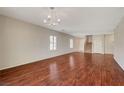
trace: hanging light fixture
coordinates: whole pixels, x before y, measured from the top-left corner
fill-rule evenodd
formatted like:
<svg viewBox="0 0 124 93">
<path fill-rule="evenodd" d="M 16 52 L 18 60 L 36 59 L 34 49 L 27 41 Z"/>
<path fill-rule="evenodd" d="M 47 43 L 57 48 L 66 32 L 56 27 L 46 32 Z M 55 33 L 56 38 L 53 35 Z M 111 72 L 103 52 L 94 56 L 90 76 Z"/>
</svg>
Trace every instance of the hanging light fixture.
<svg viewBox="0 0 124 93">
<path fill-rule="evenodd" d="M 61 21 L 60 17 L 59 19 L 57 15 L 54 7 L 50 7 L 49 10 L 50 10 L 48 15 L 47 16 L 43 21 L 44 23 L 51 26 L 55 26 L 59 24 Z"/>
</svg>

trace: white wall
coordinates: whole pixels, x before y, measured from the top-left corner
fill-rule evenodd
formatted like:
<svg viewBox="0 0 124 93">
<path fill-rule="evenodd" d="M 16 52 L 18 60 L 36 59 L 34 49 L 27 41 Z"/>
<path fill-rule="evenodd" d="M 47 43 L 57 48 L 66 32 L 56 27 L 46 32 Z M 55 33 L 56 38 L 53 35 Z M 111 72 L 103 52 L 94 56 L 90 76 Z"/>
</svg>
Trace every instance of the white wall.
<svg viewBox="0 0 124 93">
<path fill-rule="evenodd" d="M 78 50 L 78 43 L 79 43 L 78 39 L 73 37 L 73 36 L 58 32 L 54 31 L 51 31 L 48 29 L 43 28 L 39 26 L 34 25 L 29 23 L 25 23 L 25 22 L 10 18 L 4 16 L 0 16 L 0 53 L 0 69 L 3 69 L 12 67 L 28 63 L 44 59 L 68 53 L 73 52 Z M 57 50 L 55 51 L 50 51 L 49 48 L 49 36 L 51 35 L 56 35 L 57 37 Z M 74 48 L 72 49 L 69 48 L 69 39 L 72 38 L 74 39 Z"/>
<path fill-rule="evenodd" d="M 85 38 L 81 38 L 83 39 L 80 39 L 79 46 L 79 50 L 80 52 L 84 52 L 84 50 Z"/>
<path fill-rule="evenodd" d="M 4 47 L 4 30 L 3 32 L 4 28 L 3 24 L 5 23 L 4 20 L 4 18 L 3 20 L 1 16 L 0 19 L 0 70 L 2 66 L 3 67 L 4 64 L 3 63 L 5 59 L 4 56 L 5 58 L 4 54 L 5 56 Z M 3 22 L 3 23 L 2 24 L 2 22 Z"/>
<path fill-rule="evenodd" d="M 114 57 L 115 59 L 122 68 L 124 69 L 124 19 L 122 19 L 122 20 L 115 30 L 115 38 L 114 51 Z"/>
<path fill-rule="evenodd" d="M 94 35 L 92 38 L 93 42 L 93 46 L 92 44 L 93 50 L 92 48 L 93 53 L 100 53 L 105 54 L 103 53 L 108 54 L 113 54 L 114 47 L 113 49 L 114 45 L 114 34 L 112 33 L 113 34 L 99 35 Z"/>
<path fill-rule="evenodd" d="M 95 35 L 93 36 L 92 37 L 92 41 L 93 39 L 92 44 L 92 49 L 93 47 L 92 52 L 95 53 L 104 53 L 104 35 Z"/>
<path fill-rule="evenodd" d="M 110 34 L 102 35 L 93 35 L 91 41 L 92 39 L 91 43 L 92 41 L 92 53 L 100 53 L 105 54 L 103 53 L 108 54 L 113 54 L 114 46 L 114 33 Z M 80 52 L 84 52 L 84 47 L 86 38 L 83 38 L 78 41 L 80 41 L 79 44 L 79 50 Z"/>
<path fill-rule="evenodd" d="M 104 40 L 105 38 L 105 53 L 108 54 L 113 54 L 114 46 L 114 33 L 106 35 L 105 36 Z"/>
</svg>

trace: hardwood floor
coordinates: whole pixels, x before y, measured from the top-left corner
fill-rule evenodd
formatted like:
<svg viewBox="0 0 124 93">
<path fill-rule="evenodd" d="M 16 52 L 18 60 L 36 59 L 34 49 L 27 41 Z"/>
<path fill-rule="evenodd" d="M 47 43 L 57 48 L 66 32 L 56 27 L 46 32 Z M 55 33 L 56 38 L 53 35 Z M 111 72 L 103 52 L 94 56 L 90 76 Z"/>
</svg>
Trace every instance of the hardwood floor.
<svg viewBox="0 0 124 93">
<path fill-rule="evenodd" d="M 73 53 L 65 55 L 56 57 L 50 59 L 44 60 L 37 62 L 21 66 L 9 69 L 0 71 L 0 84 L 3 85 L 72 85 L 77 86 L 86 85 L 90 86 L 95 85 L 124 85 L 124 72 L 114 60 L 112 55 L 106 54 L 107 55 L 99 54 L 92 54 L 84 53 L 86 54 L 80 53 Z"/>
</svg>

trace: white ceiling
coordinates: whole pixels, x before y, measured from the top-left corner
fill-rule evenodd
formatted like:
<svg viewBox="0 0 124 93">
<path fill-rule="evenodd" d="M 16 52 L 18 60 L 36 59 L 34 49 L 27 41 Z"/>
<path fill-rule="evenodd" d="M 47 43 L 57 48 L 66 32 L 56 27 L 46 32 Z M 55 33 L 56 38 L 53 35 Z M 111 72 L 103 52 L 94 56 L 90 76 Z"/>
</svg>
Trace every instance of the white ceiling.
<svg viewBox="0 0 124 93">
<path fill-rule="evenodd" d="M 85 35 L 86 35 L 105 34 L 110 33 L 113 31 L 120 21 L 121 19 L 124 15 L 124 8 L 90 8 L 92 7 L 88 8 L 81 7 L 79 8 L 72 8 L 66 7 L 60 8 L 56 8 L 57 14 L 60 18 L 61 19 L 61 23 L 58 25 L 54 27 L 51 27 L 43 23 L 43 19 L 48 15 L 48 8 L 35 7 L 19 8 L 14 7 L 8 8 L 10 7 L 3 7 L 5 8 L 0 8 L 0 14 L 7 16 L 8 16 L 21 20 L 32 23 L 38 25 L 54 30 L 70 34 L 75 36 L 82 37 Z"/>
</svg>

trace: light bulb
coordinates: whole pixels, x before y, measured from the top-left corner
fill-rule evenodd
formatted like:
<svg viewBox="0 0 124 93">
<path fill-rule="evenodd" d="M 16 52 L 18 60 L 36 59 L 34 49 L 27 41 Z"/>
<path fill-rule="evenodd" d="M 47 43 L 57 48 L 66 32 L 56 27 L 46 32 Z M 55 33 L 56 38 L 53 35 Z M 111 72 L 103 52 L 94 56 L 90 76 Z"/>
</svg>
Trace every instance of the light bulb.
<svg viewBox="0 0 124 93">
<path fill-rule="evenodd" d="M 50 19 L 51 19 L 51 15 L 48 15 L 47 18 Z"/>
<path fill-rule="evenodd" d="M 47 20 L 45 19 L 42 21 L 45 23 L 47 23 Z"/>
<path fill-rule="evenodd" d="M 53 26 L 57 25 L 55 24 L 57 23 L 53 23 Z"/>
<path fill-rule="evenodd" d="M 62 20 L 58 19 L 56 20 L 59 22 Z"/>
</svg>

